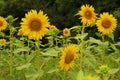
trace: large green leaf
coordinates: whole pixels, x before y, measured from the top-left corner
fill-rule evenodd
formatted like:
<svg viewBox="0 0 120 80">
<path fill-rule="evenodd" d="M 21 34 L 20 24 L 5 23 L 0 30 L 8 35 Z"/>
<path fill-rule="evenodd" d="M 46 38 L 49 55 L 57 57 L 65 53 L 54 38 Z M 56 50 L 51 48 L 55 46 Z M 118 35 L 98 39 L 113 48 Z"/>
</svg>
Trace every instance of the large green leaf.
<svg viewBox="0 0 120 80">
<path fill-rule="evenodd" d="M 13 51 L 14 55 L 15 54 L 22 52 L 26 52 L 30 50 L 29 49 L 28 47 L 24 47 L 22 48 L 18 48 Z"/>
<path fill-rule="evenodd" d="M 16 67 L 17 70 L 21 70 L 27 68 L 29 68 L 31 64 L 32 63 L 29 63 Z"/>
<path fill-rule="evenodd" d="M 77 39 L 81 39 L 81 40 L 85 39 L 86 36 L 87 38 L 88 33 L 84 33 L 83 35 L 79 34 L 77 34 L 75 38 Z"/>
<path fill-rule="evenodd" d="M 54 69 L 50 69 L 47 73 L 51 73 L 55 72 L 59 70 L 58 68 L 52 68 Z"/>
<path fill-rule="evenodd" d="M 84 75 L 83 71 L 80 70 L 78 73 L 76 80 L 83 80 Z"/>
<path fill-rule="evenodd" d="M 47 56 L 58 56 L 58 53 L 59 51 L 53 48 L 48 48 L 44 51 L 46 52 L 41 52 L 42 55 Z"/>
<path fill-rule="evenodd" d="M 25 76 L 26 76 L 27 80 L 36 80 L 36 79 L 41 77 L 44 73 L 44 71 L 42 70 L 38 71 L 28 71 Z"/>
<path fill-rule="evenodd" d="M 118 69 L 110 69 L 109 72 L 109 74 L 114 74 L 120 70 Z"/>
</svg>

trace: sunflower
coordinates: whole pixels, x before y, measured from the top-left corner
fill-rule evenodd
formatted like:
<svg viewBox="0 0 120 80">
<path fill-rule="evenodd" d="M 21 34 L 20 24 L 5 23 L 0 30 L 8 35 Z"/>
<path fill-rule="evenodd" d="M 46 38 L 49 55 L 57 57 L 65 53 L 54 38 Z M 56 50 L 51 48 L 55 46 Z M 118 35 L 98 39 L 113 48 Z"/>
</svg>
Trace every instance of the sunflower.
<svg viewBox="0 0 120 80">
<path fill-rule="evenodd" d="M 70 45 L 66 46 L 62 52 L 62 56 L 60 58 L 60 64 L 61 70 L 63 70 L 67 71 L 68 69 L 73 67 L 74 65 L 74 59 L 77 58 L 78 54 L 77 56 L 78 49 L 75 44 L 68 44 Z"/>
<path fill-rule="evenodd" d="M 48 28 L 51 30 L 57 30 L 56 26 L 52 25 Z"/>
<path fill-rule="evenodd" d="M 7 26 L 7 22 L 4 18 L 0 16 L 0 31 L 5 30 Z"/>
<path fill-rule="evenodd" d="M 20 29 L 18 31 L 17 35 L 20 36 L 22 36 L 24 32 L 23 31 L 20 27 Z"/>
<path fill-rule="evenodd" d="M 100 15 L 99 21 L 98 19 L 96 23 L 98 30 L 99 31 L 103 33 L 101 34 L 108 35 L 113 32 L 117 25 L 117 20 L 112 16 L 114 15 L 107 13 L 109 12 L 103 12 L 105 13 L 101 14 Z"/>
<path fill-rule="evenodd" d="M 6 46 L 6 42 L 7 44 L 6 39 L 0 39 L 0 45 L 5 46 Z"/>
<path fill-rule="evenodd" d="M 66 29 L 63 29 L 63 35 L 66 37 L 70 36 L 70 30 L 68 28 L 64 28 Z"/>
<path fill-rule="evenodd" d="M 88 26 L 93 24 L 96 20 L 96 12 L 95 14 L 93 6 L 86 5 L 82 5 L 84 6 L 81 6 L 81 11 L 80 9 L 79 14 L 81 17 L 80 18 L 82 23 L 84 24 L 82 25 L 87 25 Z"/>
<path fill-rule="evenodd" d="M 29 11 L 26 15 L 25 13 L 25 18 L 22 19 L 21 25 L 23 32 L 24 30 L 23 35 L 28 35 L 28 38 L 36 40 L 42 39 L 43 36 L 48 32 L 48 28 L 46 27 L 49 27 L 50 23 L 49 22 L 48 16 L 47 18 L 46 13 L 44 16 L 43 11 L 40 10 L 37 14 L 37 11 L 36 10 L 33 10 Z"/>
</svg>

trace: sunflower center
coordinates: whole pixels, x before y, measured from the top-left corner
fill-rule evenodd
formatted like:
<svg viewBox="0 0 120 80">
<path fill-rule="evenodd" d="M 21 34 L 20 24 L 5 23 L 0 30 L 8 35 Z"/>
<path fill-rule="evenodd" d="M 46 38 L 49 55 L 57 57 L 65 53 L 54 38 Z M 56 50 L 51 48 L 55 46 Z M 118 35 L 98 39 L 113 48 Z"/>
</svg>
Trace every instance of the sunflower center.
<svg viewBox="0 0 120 80">
<path fill-rule="evenodd" d="M 0 21 L 0 27 L 3 26 L 3 23 L 4 22 Z"/>
<path fill-rule="evenodd" d="M 37 20 L 31 22 L 31 28 L 30 26 L 31 30 L 33 30 L 37 31 L 41 29 L 41 22 L 39 21 L 35 21 Z"/>
<path fill-rule="evenodd" d="M 87 19 L 91 19 L 92 17 L 92 15 L 91 10 L 90 12 L 89 10 L 85 12 L 85 16 Z"/>
<path fill-rule="evenodd" d="M 111 25 L 111 21 L 109 20 L 103 20 L 102 22 L 102 26 L 105 28 L 109 28 Z"/>
<path fill-rule="evenodd" d="M 67 53 L 65 59 L 65 63 L 68 64 L 72 61 L 73 61 L 74 57 L 75 56 L 71 53 Z"/>
<path fill-rule="evenodd" d="M 69 31 L 65 30 L 65 34 L 68 34 L 68 32 Z"/>
</svg>

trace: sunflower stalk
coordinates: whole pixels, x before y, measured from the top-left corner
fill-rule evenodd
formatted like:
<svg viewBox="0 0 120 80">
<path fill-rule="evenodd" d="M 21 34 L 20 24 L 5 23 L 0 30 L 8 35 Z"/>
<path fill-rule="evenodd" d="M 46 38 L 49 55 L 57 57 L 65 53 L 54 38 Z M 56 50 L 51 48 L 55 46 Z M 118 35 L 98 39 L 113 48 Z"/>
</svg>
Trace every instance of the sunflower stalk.
<svg viewBox="0 0 120 80">
<path fill-rule="evenodd" d="M 54 39 L 55 39 L 55 45 L 57 48 L 58 44 L 58 40 L 57 35 L 53 36 L 56 37 L 53 39 L 53 45 L 54 43 Z"/>
<path fill-rule="evenodd" d="M 102 33 L 102 42 L 104 42 L 105 41 L 105 37 Z"/>
<path fill-rule="evenodd" d="M 65 45 L 67 45 L 67 38 L 65 36 Z"/>
<path fill-rule="evenodd" d="M 81 44 L 80 49 L 80 70 L 82 70 L 83 60 L 83 50 L 82 52 L 83 46 L 83 37 L 81 40 L 80 46 Z M 82 26 L 81 35 L 84 35 L 85 26 Z"/>
<path fill-rule="evenodd" d="M 81 34 L 83 35 L 84 34 L 85 26 L 82 26 L 82 29 Z M 83 39 L 82 38 L 82 40 L 83 40 Z"/>
<path fill-rule="evenodd" d="M 40 56 L 39 52 L 40 54 L 39 42 L 40 41 L 36 41 L 35 43 L 37 51 L 36 52 L 36 61 L 38 72 L 41 70 L 40 61 Z M 38 77 L 37 80 L 40 80 L 40 77 Z"/>
<path fill-rule="evenodd" d="M 15 56 L 13 55 L 13 40 L 12 40 L 12 37 L 13 37 L 13 29 L 12 29 L 12 26 L 10 30 L 10 63 L 9 63 L 9 67 L 10 67 L 10 76 L 12 76 L 13 75 L 13 56 Z M 11 26 L 11 25 L 10 25 Z"/>
<path fill-rule="evenodd" d="M 101 54 L 101 59 L 103 60 L 101 60 L 104 65 L 104 58 L 105 50 L 103 50 L 103 52 Z M 106 36 L 102 35 L 102 41 L 105 42 L 105 37 Z"/>
<path fill-rule="evenodd" d="M 27 45 L 29 49 L 30 46 L 30 39 L 28 37 L 27 41 Z M 28 50 L 28 54 L 29 54 L 29 50 Z"/>
<path fill-rule="evenodd" d="M 63 80 L 67 80 L 65 79 L 66 73 L 66 71 L 63 72 L 64 76 L 63 74 Z"/>
</svg>

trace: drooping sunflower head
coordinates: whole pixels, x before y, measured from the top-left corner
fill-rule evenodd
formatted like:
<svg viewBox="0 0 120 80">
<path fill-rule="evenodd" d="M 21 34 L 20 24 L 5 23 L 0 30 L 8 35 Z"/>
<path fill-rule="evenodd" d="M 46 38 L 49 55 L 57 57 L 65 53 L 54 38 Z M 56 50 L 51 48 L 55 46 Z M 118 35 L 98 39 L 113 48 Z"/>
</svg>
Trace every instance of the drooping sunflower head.
<svg viewBox="0 0 120 80">
<path fill-rule="evenodd" d="M 60 65 L 61 69 L 66 71 L 74 66 L 74 59 L 77 58 L 78 54 L 77 56 L 78 49 L 75 44 L 68 44 L 70 45 L 66 46 L 62 52 L 62 55 L 60 59 Z"/>
<path fill-rule="evenodd" d="M 82 25 L 87 25 L 88 26 L 93 24 L 94 22 L 95 24 L 96 18 L 96 12 L 95 14 L 93 6 L 86 5 L 82 5 L 84 6 L 81 6 L 81 11 L 80 9 L 79 14 L 81 17 L 80 18 L 82 23 L 84 24 Z"/>
<path fill-rule="evenodd" d="M 46 28 L 50 26 L 49 20 L 47 15 L 46 17 L 46 14 L 43 14 L 43 11 L 39 11 L 38 14 L 36 10 L 32 10 L 30 11 L 26 14 L 25 13 L 25 18 L 22 19 L 21 26 L 23 31 L 24 31 L 23 35 L 28 35 L 28 38 L 36 40 L 42 39 L 43 36 L 48 32 L 48 28 Z"/>
<path fill-rule="evenodd" d="M 0 15 L 0 31 L 5 30 L 7 28 L 7 24 L 8 24 L 6 20 L 2 17 Z"/>
<path fill-rule="evenodd" d="M 117 25 L 117 20 L 112 16 L 114 15 L 107 13 L 109 12 L 103 12 L 105 13 L 101 14 L 100 15 L 99 21 L 98 19 L 96 23 L 99 33 L 100 32 L 105 35 L 108 35 L 113 32 Z"/>
<path fill-rule="evenodd" d="M 70 30 L 68 28 L 64 28 L 66 29 L 63 29 L 63 35 L 66 37 L 70 36 Z"/>
</svg>

